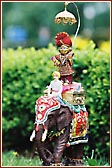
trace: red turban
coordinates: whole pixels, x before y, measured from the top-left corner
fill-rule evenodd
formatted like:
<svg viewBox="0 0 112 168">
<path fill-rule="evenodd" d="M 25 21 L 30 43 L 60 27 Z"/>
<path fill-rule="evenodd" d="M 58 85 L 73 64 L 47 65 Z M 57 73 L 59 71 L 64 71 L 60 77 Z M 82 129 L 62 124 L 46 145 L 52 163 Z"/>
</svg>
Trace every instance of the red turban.
<svg viewBox="0 0 112 168">
<path fill-rule="evenodd" d="M 62 45 L 72 46 L 72 42 L 69 35 L 67 35 L 69 34 L 65 32 L 62 32 L 58 33 L 55 37 L 55 42 L 58 48 L 59 47 Z"/>
</svg>

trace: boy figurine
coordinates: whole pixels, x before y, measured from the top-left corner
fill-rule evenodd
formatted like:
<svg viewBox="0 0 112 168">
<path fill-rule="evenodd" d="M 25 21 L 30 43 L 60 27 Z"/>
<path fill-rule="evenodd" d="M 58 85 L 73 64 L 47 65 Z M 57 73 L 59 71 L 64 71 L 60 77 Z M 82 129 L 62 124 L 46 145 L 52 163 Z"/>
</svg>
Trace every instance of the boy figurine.
<svg viewBox="0 0 112 168">
<path fill-rule="evenodd" d="M 54 66 L 58 66 L 59 68 L 59 73 L 60 71 L 61 80 L 64 82 L 62 83 L 67 83 L 72 84 L 72 76 L 74 72 L 74 70 L 72 68 L 72 58 L 74 54 L 72 51 L 72 42 L 68 34 L 69 33 L 63 32 L 61 32 L 57 34 L 55 38 L 55 42 L 57 46 L 60 53 L 60 54 L 57 55 L 52 57 L 51 59 L 54 63 Z"/>
<path fill-rule="evenodd" d="M 54 79 L 54 80 L 51 81 L 49 86 L 48 89 L 48 96 L 50 96 L 53 97 L 51 96 L 58 97 L 62 98 L 61 94 L 62 92 L 62 83 L 59 79 L 60 77 L 60 73 L 56 71 L 55 70 L 52 74 L 52 75 Z"/>
<path fill-rule="evenodd" d="M 49 86 L 48 87 L 48 96 L 51 97 L 56 97 L 59 102 L 63 104 L 61 93 L 62 93 L 62 83 L 59 79 L 60 77 L 60 73 L 58 71 L 54 71 L 52 74 L 52 75 L 54 79 L 54 80 L 51 81 Z M 35 137 L 35 131 L 34 129 L 30 137 L 30 141 L 34 141 L 33 140 Z M 44 140 L 44 136 L 43 134 L 43 138 Z"/>
</svg>

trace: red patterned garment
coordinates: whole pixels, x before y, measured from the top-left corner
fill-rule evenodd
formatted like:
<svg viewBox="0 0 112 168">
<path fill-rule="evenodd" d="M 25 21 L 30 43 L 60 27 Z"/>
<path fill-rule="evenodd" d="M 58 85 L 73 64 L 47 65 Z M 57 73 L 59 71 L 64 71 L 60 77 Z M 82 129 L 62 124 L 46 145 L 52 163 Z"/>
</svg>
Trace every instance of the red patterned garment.
<svg viewBox="0 0 112 168">
<path fill-rule="evenodd" d="M 56 98 L 54 97 L 42 96 L 38 99 L 37 99 L 35 108 L 36 112 L 35 125 L 36 123 L 38 127 L 39 124 L 44 124 L 44 123 L 47 119 L 49 112 L 53 112 L 52 111 L 60 108 L 60 104 Z"/>
<path fill-rule="evenodd" d="M 74 117 L 72 123 L 72 130 L 71 134 L 72 132 L 72 137 L 76 137 L 83 136 L 83 137 L 87 134 L 88 124 L 88 112 L 86 111 L 87 112 L 83 112 L 81 109 L 79 113 L 74 113 Z"/>
<path fill-rule="evenodd" d="M 88 112 L 86 111 L 80 110 L 80 112 L 76 113 L 74 111 L 74 114 L 71 125 L 70 134 L 69 142 L 66 144 L 67 147 L 71 145 L 75 145 L 81 143 L 87 143 L 88 141 L 88 130 L 89 126 L 88 121 Z"/>
</svg>

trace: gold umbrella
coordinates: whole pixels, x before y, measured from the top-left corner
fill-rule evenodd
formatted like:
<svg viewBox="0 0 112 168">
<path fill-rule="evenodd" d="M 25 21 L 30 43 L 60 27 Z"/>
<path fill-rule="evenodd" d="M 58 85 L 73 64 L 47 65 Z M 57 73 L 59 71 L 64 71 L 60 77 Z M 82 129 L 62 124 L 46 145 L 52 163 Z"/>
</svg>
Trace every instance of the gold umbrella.
<svg viewBox="0 0 112 168">
<path fill-rule="evenodd" d="M 78 32 L 80 27 L 80 18 L 78 9 L 75 3 L 71 2 L 65 2 L 64 5 L 65 3 L 65 7 L 64 11 L 61 12 L 56 15 L 54 20 L 56 24 L 58 24 L 63 23 L 61 24 L 66 25 L 68 23 L 71 25 L 75 24 L 77 21 L 75 17 L 72 13 L 67 11 L 67 7 L 69 3 L 72 3 L 75 7 L 77 11 L 78 17 L 78 25 L 77 30 L 75 34 L 75 37 L 73 38 L 76 38 Z"/>
<path fill-rule="evenodd" d="M 71 25 L 77 22 L 77 21 L 74 15 L 71 13 L 67 11 L 67 6 L 69 3 L 70 2 L 65 2 L 65 10 L 59 13 L 55 16 L 55 23 L 59 24 L 60 23 L 65 24 L 69 23 Z"/>
</svg>

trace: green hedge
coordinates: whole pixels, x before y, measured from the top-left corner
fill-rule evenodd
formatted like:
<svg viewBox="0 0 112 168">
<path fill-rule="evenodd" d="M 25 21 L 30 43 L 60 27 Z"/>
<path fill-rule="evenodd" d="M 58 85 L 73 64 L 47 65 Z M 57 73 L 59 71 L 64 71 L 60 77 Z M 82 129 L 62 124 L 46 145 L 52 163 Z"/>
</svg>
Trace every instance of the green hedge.
<svg viewBox="0 0 112 168">
<path fill-rule="evenodd" d="M 38 97 L 43 94 L 43 91 L 49 83 L 51 79 L 51 74 L 54 68 L 53 64 L 50 59 L 52 55 L 56 54 L 56 48 L 54 47 L 50 44 L 48 49 L 43 48 L 43 49 L 37 51 L 33 48 L 22 49 L 20 46 L 17 50 L 10 49 L 6 50 L 3 50 L 3 54 L 2 73 L 3 71 L 2 78 L 2 95 L 3 99 L 2 103 L 3 113 L 3 120 L 2 118 L 3 126 L 2 124 L 3 130 L 3 145 L 4 147 L 12 145 L 12 147 L 13 147 L 17 146 L 19 141 L 20 144 L 25 142 L 25 143 L 29 142 L 29 137 L 33 128 L 33 126 L 35 115 L 35 102 Z"/>
<path fill-rule="evenodd" d="M 56 48 L 50 43 L 47 49 L 43 48 L 39 50 L 35 50 L 34 48 L 29 48 L 23 49 L 20 47 L 15 50 L 11 49 L 3 50 L 2 67 L 2 105 L 3 115 L 2 119 L 3 139 L 3 145 L 4 149 L 7 148 L 16 147 L 20 148 L 23 146 L 27 148 L 28 147 L 29 137 L 33 128 L 34 119 L 35 115 L 35 102 L 38 97 L 43 94 L 43 91 L 50 82 L 52 78 L 51 74 L 56 68 L 53 64 L 50 58 L 58 52 Z M 109 154 L 109 115 L 109 95 L 109 80 L 110 70 L 109 66 L 110 64 L 109 53 L 99 49 L 95 49 L 95 44 L 91 41 L 89 41 L 86 47 L 81 50 L 77 48 L 74 49 L 75 55 L 73 61 L 73 68 L 75 69 L 74 80 L 75 81 L 81 82 L 86 92 L 86 104 L 89 114 L 89 121 L 90 125 L 89 132 L 89 142 L 86 148 L 87 152 L 95 148 L 96 154 Z"/>
<path fill-rule="evenodd" d="M 86 104 L 89 114 L 89 145 L 87 148 L 95 150 L 95 154 L 96 152 L 99 157 L 101 153 L 104 157 L 106 155 L 110 156 L 110 152 L 109 150 L 110 146 L 109 142 L 110 142 L 109 136 L 110 130 L 110 56 L 109 52 L 108 52 L 95 48 L 95 44 L 91 41 L 90 41 L 85 49 L 81 50 L 76 50 L 76 57 L 74 60 L 74 68 L 76 71 L 76 78 L 82 83 L 84 88 L 86 92 Z"/>
</svg>

